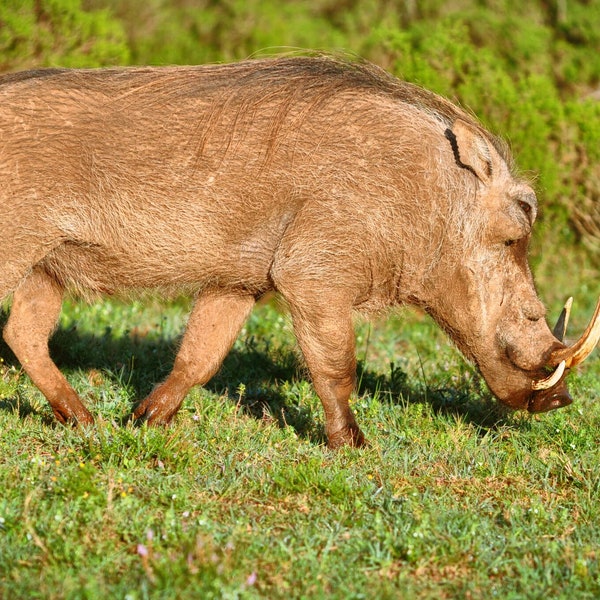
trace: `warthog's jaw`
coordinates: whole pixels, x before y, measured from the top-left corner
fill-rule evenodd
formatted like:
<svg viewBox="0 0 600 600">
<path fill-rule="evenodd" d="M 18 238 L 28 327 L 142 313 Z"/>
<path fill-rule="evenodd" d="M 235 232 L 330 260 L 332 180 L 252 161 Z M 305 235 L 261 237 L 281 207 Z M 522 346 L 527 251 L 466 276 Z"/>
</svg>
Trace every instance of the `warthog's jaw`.
<svg viewBox="0 0 600 600">
<path fill-rule="evenodd" d="M 564 346 L 553 351 L 550 355 L 547 366 L 554 367 L 554 371 L 546 377 L 532 381 L 532 394 L 529 399 L 527 409 L 534 413 L 548 411 L 568 405 L 573 402 L 563 381 L 569 369 L 576 366 L 585 360 L 592 352 L 600 340 L 600 298 L 593 316 L 588 326 L 578 341 L 569 347 Z M 569 297 L 553 331 L 556 338 L 562 343 L 566 332 L 573 298 Z"/>
</svg>

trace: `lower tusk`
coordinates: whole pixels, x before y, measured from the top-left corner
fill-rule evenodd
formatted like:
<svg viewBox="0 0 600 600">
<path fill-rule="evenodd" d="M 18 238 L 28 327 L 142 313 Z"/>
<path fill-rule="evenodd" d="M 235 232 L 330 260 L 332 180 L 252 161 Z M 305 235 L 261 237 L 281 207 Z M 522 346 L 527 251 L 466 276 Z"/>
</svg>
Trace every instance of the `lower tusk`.
<svg viewBox="0 0 600 600">
<path fill-rule="evenodd" d="M 532 390 L 546 390 L 552 387 L 561 380 L 565 370 L 566 366 L 565 360 L 563 360 L 551 375 L 544 379 L 532 382 Z"/>
</svg>

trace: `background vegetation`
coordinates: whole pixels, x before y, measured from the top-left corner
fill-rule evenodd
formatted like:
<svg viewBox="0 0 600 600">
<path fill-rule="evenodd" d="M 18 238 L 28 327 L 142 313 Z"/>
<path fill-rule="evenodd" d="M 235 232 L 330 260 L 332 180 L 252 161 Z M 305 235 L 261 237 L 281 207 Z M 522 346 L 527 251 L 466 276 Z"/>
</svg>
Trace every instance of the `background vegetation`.
<svg viewBox="0 0 600 600">
<path fill-rule="evenodd" d="M 491 598 L 596 598 L 600 596 L 599 450 L 598 359 L 570 377 L 574 406 L 539 417 L 504 412 L 492 399 L 475 371 L 449 346 L 433 322 L 414 312 L 370 325 L 357 323 L 361 384 L 353 405 L 373 447 L 333 454 L 325 450 L 320 406 L 297 356 L 287 317 L 267 303 L 253 314 L 219 376 L 205 389 L 192 392 L 172 429 L 148 430 L 127 423 L 132 405 L 168 372 L 189 301 L 169 304 L 107 301 L 90 306 L 68 301 L 52 346 L 55 359 L 99 419 L 89 432 L 54 425 L 47 405 L 3 344 L 0 353 L 0 598 L 282 598 Z M 370 59 L 399 76 L 421 84 L 461 103 L 510 141 L 522 170 L 536 180 L 543 211 L 532 253 L 538 284 L 553 315 L 568 292 L 576 295 L 573 331 L 580 331 L 597 295 L 600 241 L 600 0 L 551 0 L 516 3 L 509 0 L 287 0 L 1 0 L 0 5 L 0 72 L 44 66 L 90 67 L 120 64 L 160 64 L 228 61 L 295 48 L 341 49 Z"/>
</svg>

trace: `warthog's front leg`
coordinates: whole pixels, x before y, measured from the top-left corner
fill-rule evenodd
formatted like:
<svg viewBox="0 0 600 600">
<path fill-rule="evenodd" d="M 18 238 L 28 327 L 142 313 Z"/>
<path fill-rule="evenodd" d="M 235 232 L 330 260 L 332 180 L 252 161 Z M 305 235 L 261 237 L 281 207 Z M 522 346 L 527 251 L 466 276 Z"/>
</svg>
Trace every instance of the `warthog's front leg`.
<svg viewBox="0 0 600 600">
<path fill-rule="evenodd" d="M 255 302 L 254 296 L 248 295 L 220 294 L 212 293 L 198 298 L 191 313 L 186 331 L 172 371 L 168 378 L 153 391 L 137 408 L 134 413 L 134 418 L 143 418 L 153 425 L 170 423 L 191 387 L 204 384 L 217 372 L 230 349 Z"/>
<path fill-rule="evenodd" d="M 329 448 L 337 448 L 344 445 L 359 447 L 366 444 L 364 436 L 357 424 L 349 404 L 349 398 L 355 387 L 356 369 L 355 346 L 355 335 L 352 320 L 351 307 L 338 301 L 336 297 L 320 298 L 318 304 L 313 302 L 308 306 L 291 305 L 295 332 L 311 375 L 315 390 L 322 402 L 325 416 L 325 427 Z"/>
<path fill-rule="evenodd" d="M 63 423 L 67 422 L 89 424 L 93 422 L 92 416 L 50 358 L 48 348 L 48 339 L 56 324 L 62 304 L 63 289 L 42 269 L 34 269 L 25 279 L 15 291 L 9 319 L 4 330 L 4 338 L 21 363 L 22 367 L 49 402 L 57 419 Z"/>
</svg>

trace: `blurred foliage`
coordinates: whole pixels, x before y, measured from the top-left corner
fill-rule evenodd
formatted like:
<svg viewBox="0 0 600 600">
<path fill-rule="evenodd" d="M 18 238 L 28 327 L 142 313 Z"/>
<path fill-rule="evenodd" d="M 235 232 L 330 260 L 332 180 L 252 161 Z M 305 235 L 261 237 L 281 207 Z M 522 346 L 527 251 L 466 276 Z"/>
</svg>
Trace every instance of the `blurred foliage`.
<svg viewBox="0 0 600 600">
<path fill-rule="evenodd" d="M 600 0 L 536 0 L 520 4 L 509 0 L 176 0 L 5 0 L 0 6 L 0 72 L 47 65 L 94 66 L 117 64 L 191 64 L 232 60 L 302 48 L 343 51 L 366 57 L 399 76 L 429 88 L 460 103 L 510 142 L 523 173 L 534 178 L 542 199 L 544 231 L 540 235 L 571 244 L 581 241 L 597 256 L 600 251 Z"/>
<path fill-rule="evenodd" d="M 103 65 L 128 63 L 130 59 L 130 53 L 123 25 L 117 19 L 113 18 L 109 10 L 83 10 L 80 0 L 1 0 L 0 5 L 0 72 L 44 66 L 91 67 Z"/>
</svg>

